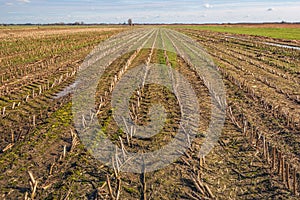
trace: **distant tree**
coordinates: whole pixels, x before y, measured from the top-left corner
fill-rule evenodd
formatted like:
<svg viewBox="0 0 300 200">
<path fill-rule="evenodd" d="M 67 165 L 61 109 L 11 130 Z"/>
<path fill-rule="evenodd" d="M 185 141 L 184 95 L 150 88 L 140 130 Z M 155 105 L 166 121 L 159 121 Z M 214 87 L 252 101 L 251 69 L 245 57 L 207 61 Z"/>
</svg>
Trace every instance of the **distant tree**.
<svg viewBox="0 0 300 200">
<path fill-rule="evenodd" d="M 130 26 L 134 25 L 132 23 L 132 19 L 128 19 L 128 25 Z"/>
</svg>

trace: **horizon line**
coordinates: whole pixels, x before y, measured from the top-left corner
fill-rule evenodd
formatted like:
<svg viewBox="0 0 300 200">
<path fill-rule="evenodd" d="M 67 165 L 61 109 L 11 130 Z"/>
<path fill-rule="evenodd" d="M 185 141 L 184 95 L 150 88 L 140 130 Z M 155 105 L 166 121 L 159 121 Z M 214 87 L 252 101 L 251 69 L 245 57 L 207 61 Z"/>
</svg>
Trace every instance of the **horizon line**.
<svg viewBox="0 0 300 200">
<path fill-rule="evenodd" d="M 170 23 L 134 23 L 134 25 L 174 25 L 178 24 L 183 25 L 222 25 L 231 24 L 235 25 L 242 24 L 300 24 L 300 21 L 296 22 L 280 21 L 275 21 L 273 22 L 224 22 L 216 23 L 218 22 L 208 23 L 210 22 L 204 23 L 182 23 L 178 22 Z M 107 23 L 103 22 L 95 23 L 73 22 L 65 22 L 45 23 L 34 23 L 28 22 L 26 23 L 0 23 L 0 26 L 7 25 L 63 25 L 75 25 L 79 26 L 90 25 L 128 25 L 128 23 Z"/>
</svg>

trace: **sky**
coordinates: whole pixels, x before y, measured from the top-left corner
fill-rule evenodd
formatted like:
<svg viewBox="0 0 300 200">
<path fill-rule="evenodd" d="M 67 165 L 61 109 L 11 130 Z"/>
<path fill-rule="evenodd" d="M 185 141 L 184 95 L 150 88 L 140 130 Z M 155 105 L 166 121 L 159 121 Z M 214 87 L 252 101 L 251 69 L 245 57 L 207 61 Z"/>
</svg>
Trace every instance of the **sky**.
<svg viewBox="0 0 300 200">
<path fill-rule="evenodd" d="M 0 23 L 57 23 L 61 22 L 70 23 L 74 22 L 95 23 L 125 23 L 130 17 L 136 23 L 217 23 L 258 22 L 279 22 L 283 21 L 290 22 L 300 22 L 300 0 L 274 0 L 272 1 L 262 0 L 185 0 L 0 0 Z"/>
</svg>

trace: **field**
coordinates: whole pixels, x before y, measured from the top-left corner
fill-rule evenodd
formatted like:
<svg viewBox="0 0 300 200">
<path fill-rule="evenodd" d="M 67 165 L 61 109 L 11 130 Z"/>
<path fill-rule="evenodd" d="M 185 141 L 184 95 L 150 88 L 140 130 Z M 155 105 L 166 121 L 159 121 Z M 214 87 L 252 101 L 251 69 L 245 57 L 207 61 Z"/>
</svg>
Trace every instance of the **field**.
<svg viewBox="0 0 300 200">
<path fill-rule="evenodd" d="M 123 26 L 31 27 L 0 27 L 0 191 L 0 199 L 299 199 L 300 189 L 300 125 L 300 42 L 299 27 L 256 26 L 251 25 L 235 26 L 183 26 L 143 26 L 127 27 Z M 146 153 L 158 150 L 172 141 L 178 130 L 182 129 L 181 119 L 183 110 L 178 94 L 189 101 L 189 92 L 180 90 L 180 85 L 171 85 L 176 94 L 169 89 L 159 84 L 145 84 L 130 95 L 129 110 L 131 120 L 140 126 L 151 125 L 151 105 L 162 104 L 166 112 L 166 120 L 158 134 L 147 139 L 134 137 L 118 125 L 113 117 L 112 94 L 120 82 L 122 86 L 127 86 L 122 81 L 128 72 L 142 64 L 150 68 L 153 63 L 164 64 L 169 75 L 173 70 L 181 74 L 195 92 L 197 102 L 188 108 L 197 111 L 200 118 L 194 138 L 191 142 L 187 133 L 187 151 L 169 165 L 154 171 L 148 171 L 145 167 L 141 173 L 122 172 L 122 164 L 126 164 L 125 156 L 129 152 Z M 100 123 L 102 133 L 123 151 L 124 158 L 117 158 L 113 169 L 95 158 L 93 153 L 82 141 L 85 135 L 80 135 L 75 127 L 74 114 L 72 110 L 74 93 L 70 92 L 80 72 L 80 66 L 88 55 L 101 41 L 108 53 L 103 55 L 103 59 L 112 59 L 118 50 L 129 49 L 125 54 L 111 61 L 104 71 L 97 84 L 95 112 L 86 119 L 83 115 L 82 122 L 83 129 L 94 120 Z M 225 102 L 215 94 L 206 76 L 200 76 L 193 62 L 199 50 L 193 47 L 201 45 L 209 58 L 215 62 L 214 68 L 221 76 L 226 92 L 226 109 L 224 126 L 220 136 L 210 152 L 204 156 L 199 153 L 201 146 L 209 135 L 208 128 L 215 109 L 222 113 Z M 126 44 L 122 44 L 113 36 L 122 33 Z M 112 48 L 103 44 L 110 38 L 114 41 Z M 186 35 L 194 40 L 194 44 L 186 45 Z"/>
<path fill-rule="evenodd" d="M 224 33 L 245 34 L 249 35 L 260 36 L 269 37 L 279 39 L 296 40 L 300 40 L 300 24 L 296 24 L 292 25 L 291 24 L 285 25 L 287 24 L 269 24 L 253 25 L 247 24 L 243 25 L 239 25 L 233 24 L 235 25 L 212 25 L 190 26 L 186 25 L 185 27 L 190 29 L 201 30 L 206 30 L 219 32 Z M 293 41 L 296 42 L 298 41 Z"/>
</svg>

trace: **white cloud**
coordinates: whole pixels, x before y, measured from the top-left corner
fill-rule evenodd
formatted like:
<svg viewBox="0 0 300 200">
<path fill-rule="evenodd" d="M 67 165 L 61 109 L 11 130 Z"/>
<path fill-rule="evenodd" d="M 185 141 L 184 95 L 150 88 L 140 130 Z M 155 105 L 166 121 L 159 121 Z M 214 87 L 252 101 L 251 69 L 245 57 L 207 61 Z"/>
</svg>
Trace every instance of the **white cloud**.
<svg viewBox="0 0 300 200">
<path fill-rule="evenodd" d="M 205 6 L 203 7 L 208 8 L 212 8 L 213 6 L 208 3 L 207 3 L 203 5 Z"/>
<path fill-rule="evenodd" d="M 30 3 L 32 1 L 28 0 L 17 0 L 18 2 L 25 3 Z"/>
<path fill-rule="evenodd" d="M 5 5 L 10 6 L 14 5 L 13 4 L 12 2 L 6 2 Z"/>
</svg>

